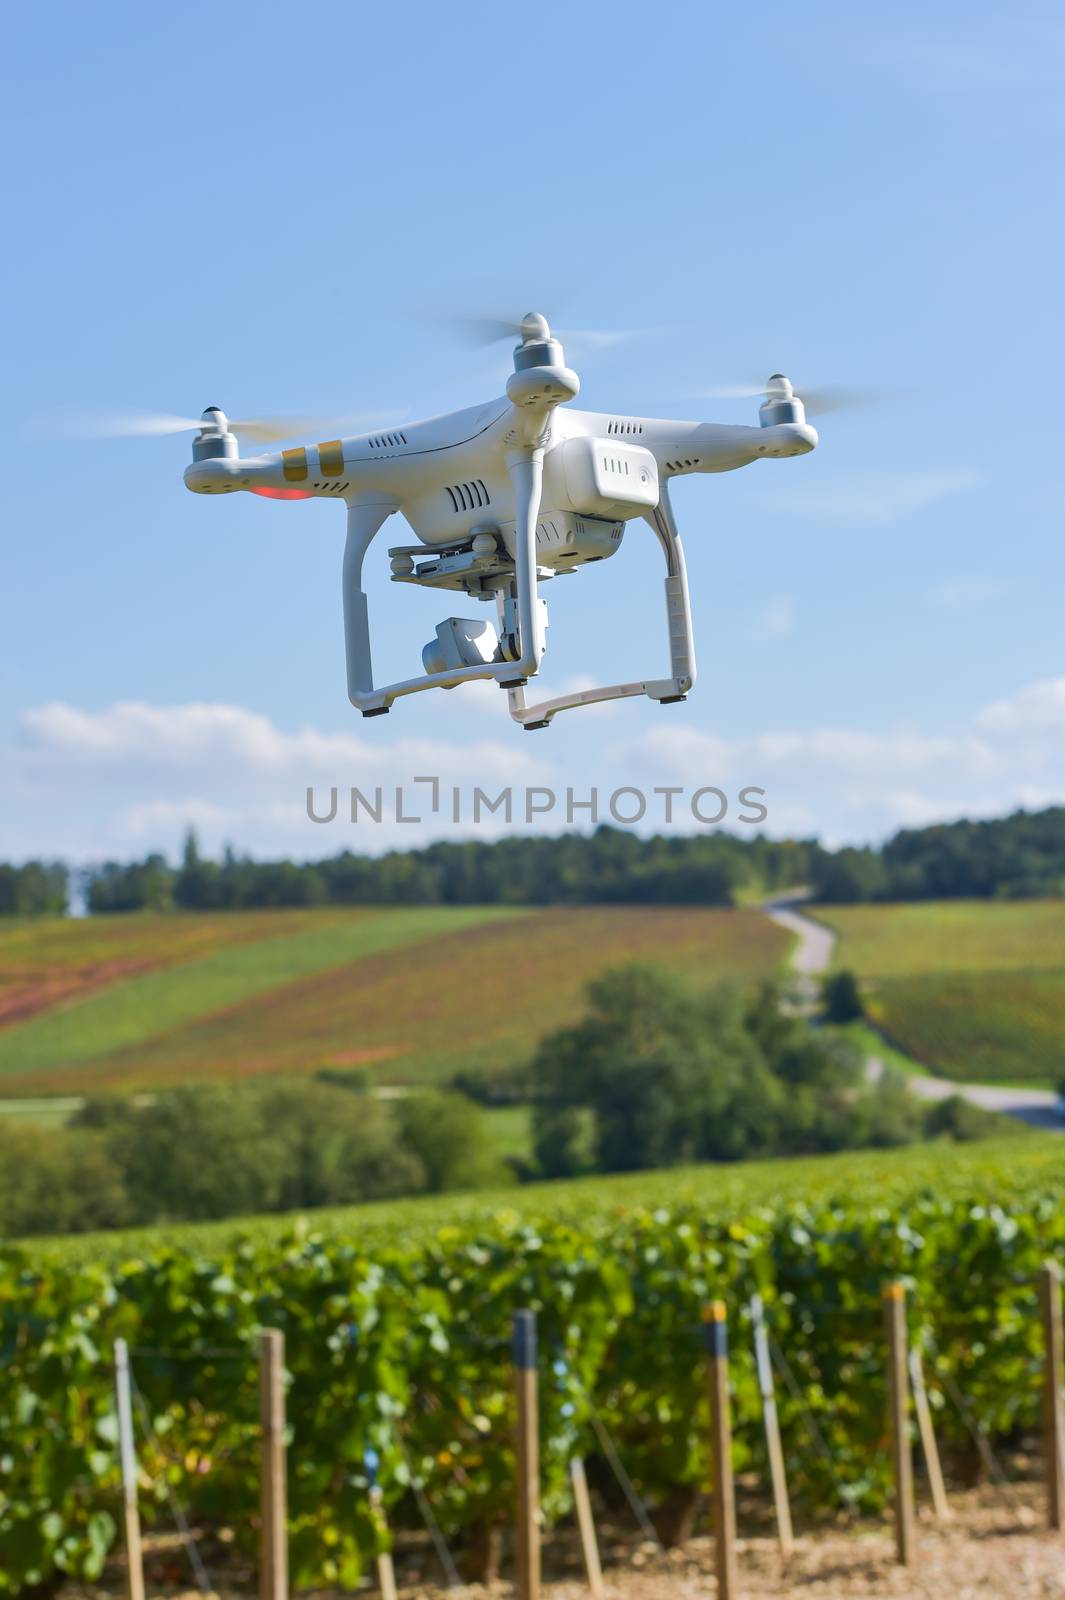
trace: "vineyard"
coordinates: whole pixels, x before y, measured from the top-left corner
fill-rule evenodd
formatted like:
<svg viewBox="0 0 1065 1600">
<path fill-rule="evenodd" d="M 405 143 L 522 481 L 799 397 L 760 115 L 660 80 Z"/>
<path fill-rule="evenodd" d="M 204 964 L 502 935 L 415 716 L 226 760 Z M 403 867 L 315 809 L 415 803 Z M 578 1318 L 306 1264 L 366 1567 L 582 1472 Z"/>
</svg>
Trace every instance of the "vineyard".
<svg viewBox="0 0 1065 1600">
<path fill-rule="evenodd" d="M 836 962 L 857 972 L 868 984 L 872 1016 L 903 1051 L 945 1076 L 972 1081 L 1054 1083 L 1063 1071 L 1060 1019 L 1065 1009 L 1065 901 L 955 902 L 824 908 L 815 914 L 840 934 Z"/>
<path fill-rule="evenodd" d="M 665 959 L 678 971 L 708 981 L 766 975 L 778 968 L 788 949 L 787 937 L 755 911 L 653 907 L 567 907 L 543 909 L 457 906 L 153 915 L 25 923 L 0 932 L 0 1091 L 5 1096 L 76 1095 L 114 1089 L 131 1092 L 202 1079 L 241 1079 L 260 1074 L 310 1072 L 323 1067 L 365 1065 L 384 1083 L 440 1081 L 461 1068 L 495 1072 L 531 1051 L 542 1033 L 579 1015 L 584 984 L 612 964 Z M 476 990 L 477 1004 L 469 1005 L 470 987 L 454 982 L 457 961 Z"/>
<path fill-rule="evenodd" d="M 543 1505 L 548 1522 L 570 1514 L 569 1461 L 579 1453 L 595 1459 L 592 1413 L 608 1430 L 640 1494 L 663 1520 L 682 1511 L 708 1474 L 700 1312 L 710 1298 L 725 1301 L 732 1326 L 736 1470 L 767 1476 L 746 1308 L 754 1292 L 762 1296 L 771 1333 L 795 1380 L 778 1398 L 793 1498 L 807 1509 L 877 1508 L 889 1482 L 880 1299 L 883 1283 L 900 1277 L 909 1289 L 911 1337 L 922 1349 L 948 1473 L 972 1470 L 974 1424 L 995 1444 L 1016 1443 L 1038 1425 L 1041 1354 L 1035 1276 L 1047 1255 L 1065 1258 L 1065 1170 L 1055 1141 L 1022 1135 L 973 1152 L 930 1151 L 762 1166 L 741 1204 L 745 1169 L 555 1186 L 551 1202 L 527 1190 L 520 1212 L 471 1196 L 447 1223 L 410 1205 L 368 1212 L 324 1215 L 322 1229 L 184 1230 L 178 1240 L 119 1240 L 106 1264 L 80 1248 L 7 1249 L 0 1260 L 0 1434 L 10 1445 L 0 1461 L 0 1588 L 14 1593 L 56 1571 L 94 1578 L 117 1536 L 119 1502 L 111 1344 L 125 1338 L 151 1430 L 142 1446 L 142 1506 L 163 1525 L 167 1483 L 203 1527 L 227 1528 L 251 1552 L 258 1491 L 256 1337 L 265 1325 L 285 1333 L 288 1375 L 290 1540 L 294 1583 L 356 1583 L 380 1539 L 367 1499 L 374 1456 L 393 1528 L 413 1521 L 416 1480 L 449 1539 L 470 1548 L 512 1517 L 514 1470 L 508 1324 L 519 1306 L 539 1312 Z M 945 1383 L 963 1395 L 970 1422 L 947 1405 Z"/>
</svg>

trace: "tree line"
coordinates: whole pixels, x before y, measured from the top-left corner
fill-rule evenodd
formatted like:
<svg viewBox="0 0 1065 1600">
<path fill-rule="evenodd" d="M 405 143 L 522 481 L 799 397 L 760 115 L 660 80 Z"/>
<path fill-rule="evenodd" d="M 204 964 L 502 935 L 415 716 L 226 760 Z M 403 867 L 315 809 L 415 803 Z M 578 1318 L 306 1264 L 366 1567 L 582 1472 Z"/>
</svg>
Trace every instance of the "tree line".
<svg viewBox="0 0 1065 1600">
<path fill-rule="evenodd" d="M 826 848 L 814 839 L 772 840 L 760 834 L 745 838 L 722 832 L 644 837 L 604 824 L 589 834 L 438 842 L 421 848 L 370 856 L 347 851 L 328 859 L 309 862 L 257 861 L 227 848 L 220 861 L 203 856 L 191 831 L 177 867 L 157 852 L 135 862 L 109 861 L 76 876 L 58 862 L 0 866 L 0 914 L 62 913 L 74 886 L 83 894 L 88 911 L 100 914 L 146 910 L 216 910 L 324 905 L 453 904 L 688 904 L 727 906 L 754 895 L 805 887 L 824 904 L 968 897 L 1027 897 L 1065 894 L 1065 806 L 1034 812 L 1018 811 L 1003 819 L 958 822 L 901 830 L 881 846 Z"/>
<path fill-rule="evenodd" d="M 491 1149 L 483 1112 L 459 1093 L 427 1092 L 389 1106 L 369 1095 L 367 1084 L 353 1074 L 347 1083 L 311 1078 L 232 1084 L 203 1083 L 170 1088 L 138 1098 L 111 1095 L 88 1099 L 65 1127 L 19 1126 L 13 1117 L 0 1118 L 0 1235 L 21 1236 L 218 1219 L 514 1182 L 514 1174 Z"/>
<path fill-rule="evenodd" d="M 421 848 L 369 857 L 346 851 L 335 857 L 307 863 L 255 861 L 227 849 L 220 862 L 202 856 L 193 833 L 187 837 L 181 864 L 173 869 L 160 854 L 129 864 L 108 862 L 86 875 L 87 905 L 92 912 L 169 908 L 211 910 L 281 906 L 385 904 L 557 904 L 620 903 L 728 905 L 750 884 L 770 892 L 801 883 L 809 873 L 813 844 L 808 841 L 774 841 L 760 835 L 748 840 L 729 835 L 640 837 L 624 829 L 603 825 L 591 834 L 570 833 L 555 837 L 512 836 L 495 841 L 437 842 Z"/>
<path fill-rule="evenodd" d="M 0 915 L 20 915 L 63 914 L 67 910 L 70 875 L 66 866 L 57 862 L 30 861 L 20 866 L 0 862 Z"/>
<path fill-rule="evenodd" d="M 821 902 L 910 901 L 925 899 L 1058 896 L 1065 893 L 1065 807 L 1057 806 L 1034 812 L 1019 810 L 1004 818 L 975 821 L 965 820 L 899 831 L 878 849 L 846 847 L 834 852 L 815 847 L 810 885 Z"/>
</svg>

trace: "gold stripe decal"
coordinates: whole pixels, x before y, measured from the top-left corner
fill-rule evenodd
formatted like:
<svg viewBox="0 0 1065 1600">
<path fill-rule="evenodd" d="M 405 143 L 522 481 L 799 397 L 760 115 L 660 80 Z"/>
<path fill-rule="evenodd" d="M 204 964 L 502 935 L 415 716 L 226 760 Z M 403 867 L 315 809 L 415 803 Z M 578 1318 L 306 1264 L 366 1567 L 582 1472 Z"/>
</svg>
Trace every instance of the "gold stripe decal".
<svg viewBox="0 0 1065 1600">
<path fill-rule="evenodd" d="M 342 443 L 339 439 L 319 444 L 318 449 L 320 468 L 322 476 L 332 478 L 341 477 L 344 471 L 344 461 Z"/>
<path fill-rule="evenodd" d="M 307 448 L 300 447 L 282 451 L 283 472 L 286 480 L 293 482 L 305 480 L 308 476 Z"/>
</svg>

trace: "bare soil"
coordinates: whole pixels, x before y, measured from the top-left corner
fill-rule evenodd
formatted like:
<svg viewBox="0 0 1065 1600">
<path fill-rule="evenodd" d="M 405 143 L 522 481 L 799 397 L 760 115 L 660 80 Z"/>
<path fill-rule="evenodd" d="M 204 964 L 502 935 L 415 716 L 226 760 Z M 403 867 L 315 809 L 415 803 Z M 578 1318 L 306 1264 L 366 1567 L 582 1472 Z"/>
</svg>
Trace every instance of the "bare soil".
<svg viewBox="0 0 1065 1600">
<path fill-rule="evenodd" d="M 807 1597 L 830 1597 L 834 1600 L 892 1597 L 896 1600 L 1065 1600 L 1065 1535 L 1046 1531 L 1043 1497 L 1034 1489 L 1018 1487 L 1008 1504 L 993 1488 L 952 1495 L 952 1520 L 940 1526 L 922 1513 L 916 1558 L 910 1571 L 896 1565 L 890 1528 L 885 1522 L 798 1536 L 791 1559 L 785 1563 L 773 1538 L 759 1537 L 738 1540 L 739 1593 L 743 1600 L 803 1600 Z M 604 1600 L 711 1600 L 716 1593 L 712 1541 L 700 1537 L 669 1553 L 603 1539 Z M 509 1600 L 515 1592 L 511 1581 L 448 1590 L 438 1587 L 434 1561 L 427 1547 L 419 1557 L 410 1552 L 398 1564 L 401 1600 Z M 579 1571 L 578 1547 L 569 1535 L 554 1535 L 545 1550 L 543 1600 L 588 1600 L 584 1578 L 556 1576 Z M 177 1576 L 183 1558 L 169 1538 L 169 1560 L 148 1559 L 148 1596 L 156 1600 L 202 1600 Z M 114 1568 L 108 1587 L 64 1586 L 58 1600 L 114 1600 L 123 1591 L 121 1569 Z M 251 1574 L 231 1575 L 230 1583 L 222 1578 L 219 1600 L 246 1600 L 256 1592 Z M 327 1600 L 324 1592 L 305 1600 Z"/>
</svg>

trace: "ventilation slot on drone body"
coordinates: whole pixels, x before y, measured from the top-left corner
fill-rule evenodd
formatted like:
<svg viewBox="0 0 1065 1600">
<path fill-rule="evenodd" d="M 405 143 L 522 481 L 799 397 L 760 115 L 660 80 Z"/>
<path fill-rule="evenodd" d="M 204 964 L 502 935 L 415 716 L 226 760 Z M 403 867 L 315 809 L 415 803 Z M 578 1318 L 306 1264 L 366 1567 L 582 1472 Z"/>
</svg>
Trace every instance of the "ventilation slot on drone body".
<svg viewBox="0 0 1065 1600">
<path fill-rule="evenodd" d="M 643 428 L 641 423 L 616 419 L 609 422 L 607 431 L 609 435 L 620 435 L 624 434 L 633 435 L 642 434 Z"/>
<path fill-rule="evenodd" d="M 378 434 L 369 437 L 368 444 L 371 449 L 378 449 L 395 448 L 408 442 L 405 434 L 397 431 Z"/>
<path fill-rule="evenodd" d="M 349 487 L 349 482 L 338 483 L 334 481 L 315 481 L 312 486 L 315 491 L 319 491 L 330 494 L 336 495 L 344 493 Z"/>
<path fill-rule="evenodd" d="M 452 509 L 456 513 L 485 507 L 490 504 L 490 496 L 484 481 L 479 479 L 454 486 L 448 486 L 445 491 L 449 497 Z"/>
<path fill-rule="evenodd" d="M 700 458 L 685 458 L 672 461 L 666 461 L 665 466 L 668 471 L 676 472 L 697 467 L 700 463 Z"/>
</svg>

